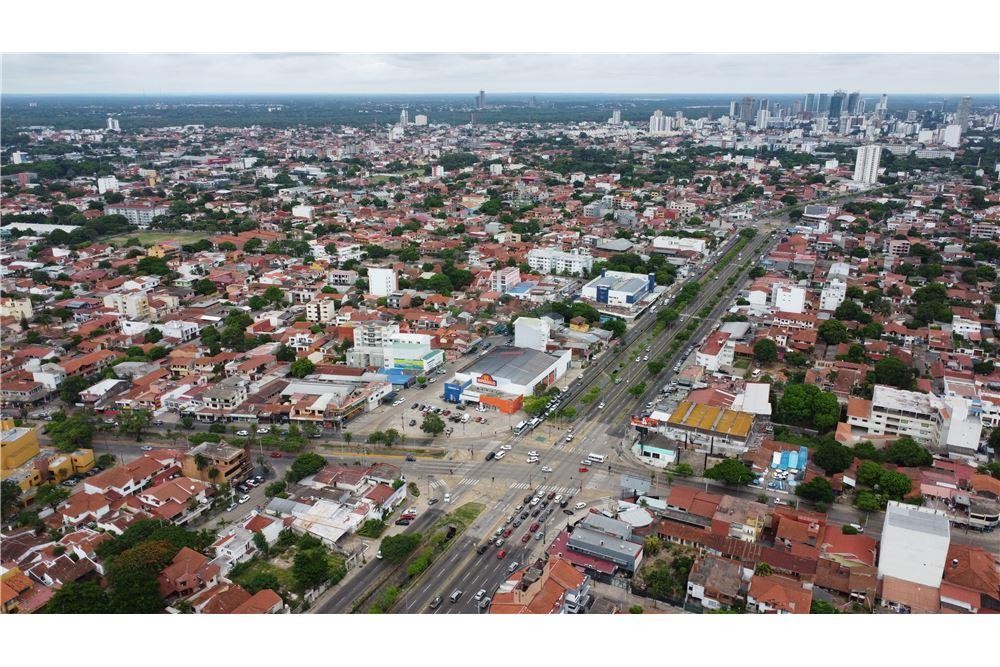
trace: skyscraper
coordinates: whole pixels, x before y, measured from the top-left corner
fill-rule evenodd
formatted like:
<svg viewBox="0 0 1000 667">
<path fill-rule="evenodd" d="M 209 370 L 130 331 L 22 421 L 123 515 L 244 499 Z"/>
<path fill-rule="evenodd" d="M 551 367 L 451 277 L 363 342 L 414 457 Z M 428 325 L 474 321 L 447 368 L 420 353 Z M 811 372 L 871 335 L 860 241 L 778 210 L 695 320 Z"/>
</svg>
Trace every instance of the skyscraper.
<svg viewBox="0 0 1000 667">
<path fill-rule="evenodd" d="M 612 113 L 611 123 L 617 125 L 621 123 L 621 110 L 615 109 Z"/>
<path fill-rule="evenodd" d="M 120 127 L 118 119 L 109 116 L 107 119 L 107 128 L 109 131 L 120 132 Z"/>
<path fill-rule="evenodd" d="M 739 111 L 739 103 L 735 100 L 730 102 L 729 113 L 729 117 L 733 119 L 737 119 Z"/>
<path fill-rule="evenodd" d="M 839 119 L 841 113 L 845 111 L 844 104 L 847 96 L 845 91 L 839 90 L 834 93 L 830 100 L 829 115 L 830 119 Z"/>
<path fill-rule="evenodd" d="M 961 98 L 959 102 L 955 120 L 956 124 L 960 125 L 963 132 L 969 129 L 969 119 L 971 108 L 971 97 L 966 96 Z"/>
<path fill-rule="evenodd" d="M 756 119 L 756 130 L 766 130 L 769 118 L 769 112 L 766 108 L 762 108 L 757 112 Z"/>
<path fill-rule="evenodd" d="M 814 93 L 810 93 L 806 95 L 804 105 L 804 111 L 809 112 L 815 112 L 815 102 L 816 102 Z"/>
<path fill-rule="evenodd" d="M 814 110 L 818 113 L 826 113 L 829 109 L 829 96 L 824 93 L 819 95 L 816 109 Z"/>
<path fill-rule="evenodd" d="M 859 92 L 856 91 L 849 94 L 847 98 L 846 105 L 844 108 L 849 115 L 858 115 L 858 107 L 861 97 Z"/>
<path fill-rule="evenodd" d="M 755 112 L 754 105 L 755 107 L 755 102 L 754 98 L 746 96 L 740 100 L 740 111 L 739 120 L 747 122 L 751 121 Z"/>
<path fill-rule="evenodd" d="M 402 109 L 400 113 L 399 126 L 403 127 L 407 126 L 409 121 L 408 115 L 408 111 L 406 109 Z"/>
<path fill-rule="evenodd" d="M 649 119 L 649 130 L 650 134 L 656 134 L 668 132 L 672 129 L 672 120 L 669 116 L 664 116 L 662 110 L 654 110 L 654 114 Z"/>
<path fill-rule="evenodd" d="M 888 103 L 887 94 L 883 93 L 881 97 L 877 111 L 883 114 L 887 112 L 887 107 Z"/>
<path fill-rule="evenodd" d="M 877 182 L 880 158 L 882 147 L 877 145 L 866 145 L 858 148 L 857 153 L 853 180 L 865 184 L 872 184 Z"/>
<path fill-rule="evenodd" d="M 485 92 L 484 90 L 480 90 L 476 101 L 476 105 L 477 109 L 484 109 L 486 103 Z"/>
</svg>

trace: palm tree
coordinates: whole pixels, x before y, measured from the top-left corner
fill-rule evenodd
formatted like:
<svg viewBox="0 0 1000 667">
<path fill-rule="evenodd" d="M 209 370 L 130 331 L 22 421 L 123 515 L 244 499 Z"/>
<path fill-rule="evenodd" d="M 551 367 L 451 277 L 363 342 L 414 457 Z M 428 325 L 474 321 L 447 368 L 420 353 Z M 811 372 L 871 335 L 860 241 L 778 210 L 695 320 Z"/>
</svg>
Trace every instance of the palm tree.
<svg viewBox="0 0 1000 667">
<path fill-rule="evenodd" d="M 199 471 L 204 470 L 208 466 L 209 462 L 208 458 L 202 453 L 197 453 L 194 457 L 194 462 L 196 466 Z"/>
</svg>

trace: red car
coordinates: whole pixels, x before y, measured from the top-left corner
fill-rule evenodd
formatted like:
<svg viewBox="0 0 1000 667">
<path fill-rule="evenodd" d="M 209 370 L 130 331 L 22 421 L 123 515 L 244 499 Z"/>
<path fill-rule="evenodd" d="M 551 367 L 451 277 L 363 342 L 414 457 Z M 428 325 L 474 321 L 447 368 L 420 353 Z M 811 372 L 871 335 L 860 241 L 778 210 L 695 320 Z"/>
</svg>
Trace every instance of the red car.
<svg viewBox="0 0 1000 667">
<path fill-rule="evenodd" d="M 522 543 L 526 543 L 530 540 L 531 536 L 531 533 L 526 533 L 521 539 Z"/>
<path fill-rule="evenodd" d="M 282 453 L 277 451 L 273 451 L 269 454 L 271 458 L 280 458 L 282 457 Z"/>
<path fill-rule="evenodd" d="M 497 559 L 501 559 L 505 558 L 507 552 L 504 550 L 500 550 L 497 554 Z"/>
<path fill-rule="evenodd" d="M 580 467 L 578 471 L 578 472 L 582 473 L 586 473 L 589 472 L 589 468 L 585 467 Z"/>
<path fill-rule="evenodd" d="M 555 491 L 551 491 L 547 496 L 547 499 L 550 500 L 554 499 L 555 495 L 556 495 Z"/>
<path fill-rule="evenodd" d="M 509 537 L 512 532 L 512 529 L 510 528 L 506 528 L 502 534 L 504 538 Z"/>
<path fill-rule="evenodd" d="M 539 526 L 540 526 L 539 522 L 535 521 L 537 522 L 533 522 L 529 528 L 529 533 L 533 533 L 538 530 Z"/>
</svg>

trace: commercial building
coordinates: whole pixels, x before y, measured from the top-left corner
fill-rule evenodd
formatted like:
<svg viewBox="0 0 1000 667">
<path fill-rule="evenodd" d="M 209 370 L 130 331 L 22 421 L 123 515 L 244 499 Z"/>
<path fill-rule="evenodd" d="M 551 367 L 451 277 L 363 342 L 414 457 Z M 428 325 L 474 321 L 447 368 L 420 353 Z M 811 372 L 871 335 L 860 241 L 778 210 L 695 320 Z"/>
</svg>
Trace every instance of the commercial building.
<svg viewBox="0 0 1000 667">
<path fill-rule="evenodd" d="M 796 285 L 784 284 L 778 284 L 773 287 L 772 294 L 772 307 L 777 311 L 790 313 L 801 314 L 805 311 L 806 290 L 802 287 Z"/>
<path fill-rule="evenodd" d="M 945 569 L 950 542 L 950 523 L 947 514 L 938 510 L 890 501 L 887 506 L 882 528 L 877 575 L 882 582 L 882 605 L 894 607 L 900 610 L 935 611 L 939 603 L 939 590 Z M 931 602 L 921 602 L 925 597 Z M 913 609 L 918 606 L 927 608 Z"/>
<path fill-rule="evenodd" d="M 368 270 L 369 293 L 378 297 L 385 297 L 398 290 L 398 285 L 396 271 L 391 268 L 369 267 Z"/>
<path fill-rule="evenodd" d="M 572 356 L 571 350 L 564 350 L 552 354 L 528 348 L 494 348 L 455 374 L 444 386 L 443 400 L 453 403 L 477 403 L 510 415 L 517 412 L 523 403 L 523 399 L 553 384 L 566 373 Z"/>
<path fill-rule="evenodd" d="M 683 400 L 671 414 L 654 412 L 650 417 L 655 423 L 653 424 L 662 434 L 679 441 L 705 447 L 717 452 L 720 450 L 738 453 L 745 451 L 751 433 L 755 418 L 754 414 Z"/>
<path fill-rule="evenodd" d="M 8 471 L 16 469 L 39 454 L 40 448 L 36 430 L 23 427 L 14 427 L 14 420 L 3 420 L 0 425 L 0 465 L 5 480 Z"/>
<path fill-rule="evenodd" d="M 511 291 L 511 289 L 521 281 L 520 270 L 515 266 L 510 266 L 492 271 L 490 278 L 491 286 L 492 290 L 502 295 Z"/>
<path fill-rule="evenodd" d="M 156 217 L 169 214 L 169 208 L 166 204 L 150 201 L 135 201 L 107 205 L 104 209 L 105 215 L 122 215 L 132 224 L 141 227 L 148 227 Z"/>
<path fill-rule="evenodd" d="M 432 336 L 424 334 L 395 333 L 382 348 L 383 368 L 422 373 L 426 373 L 444 365 L 444 351 L 432 348 Z"/>
<path fill-rule="evenodd" d="M 550 333 L 550 326 L 547 320 L 538 318 L 520 317 L 514 322 L 515 335 L 514 346 L 518 348 L 528 348 L 540 351 L 545 352 L 548 344 Z"/>
<path fill-rule="evenodd" d="M 601 275 L 588 282 L 582 289 L 580 297 L 597 303 L 599 307 L 603 305 L 630 309 L 635 307 L 643 298 L 652 293 L 656 285 L 655 276 L 651 273 L 647 275 L 602 269 Z"/>
<path fill-rule="evenodd" d="M 626 529 L 624 534 L 616 534 L 590 522 L 595 515 L 592 514 L 577 525 L 567 540 L 567 547 L 572 551 L 612 563 L 619 568 L 631 573 L 636 572 L 643 558 L 643 544 L 630 541 L 631 527 L 625 522 L 610 520 Z"/>
<path fill-rule="evenodd" d="M 247 449 L 235 447 L 220 443 L 205 442 L 187 451 L 181 463 L 182 474 L 186 477 L 216 484 L 228 483 L 233 484 L 240 481 L 249 476 L 253 469 L 253 464 Z"/>
<path fill-rule="evenodd" d="M 570 252 L 564 252 L 556 248 L 534 248 L 528 251 L 528 264 L 533 270 L 549 274 L 560 274 L 583 275 L 589 272 L 593 265 L 593 257 L 588 254 L 576 251 Z"/>
<path fill-rule="evenodd" d="M 858 148 L 857 153 L 853 178 L 854 181 L 866 184 L 873 184 L 877 182 L 879 165 L 882 147 L 875 145 L 867 145 Z"/>
<path fill-rule="evenodd" d="M 707 247 L 707 241 L 701 238 L 687 237 L 663 236 L 658 236 L 653 239 L 653 246 L 654 250 L 662 252 L 675 252 L 686 251 L 704 254 Z"/>
</svg>

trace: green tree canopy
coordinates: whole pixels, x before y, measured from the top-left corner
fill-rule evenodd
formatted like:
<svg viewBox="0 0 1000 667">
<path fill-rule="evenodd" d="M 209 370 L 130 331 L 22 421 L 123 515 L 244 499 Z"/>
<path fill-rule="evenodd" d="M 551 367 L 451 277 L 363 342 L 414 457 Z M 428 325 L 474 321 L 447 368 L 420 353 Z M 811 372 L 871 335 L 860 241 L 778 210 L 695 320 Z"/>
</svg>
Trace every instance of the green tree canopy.
<svg viewBox="0 0 1000 667">
<path fill-rule="evenodd" d="M 705 471 L 705 477 L 723 482 L 728 485 L 735 486 L 739 486 L 746 485 L 755 478 L 754 474 L 747 466 L 737 459 L 726 459 Z"/>
</svg>

